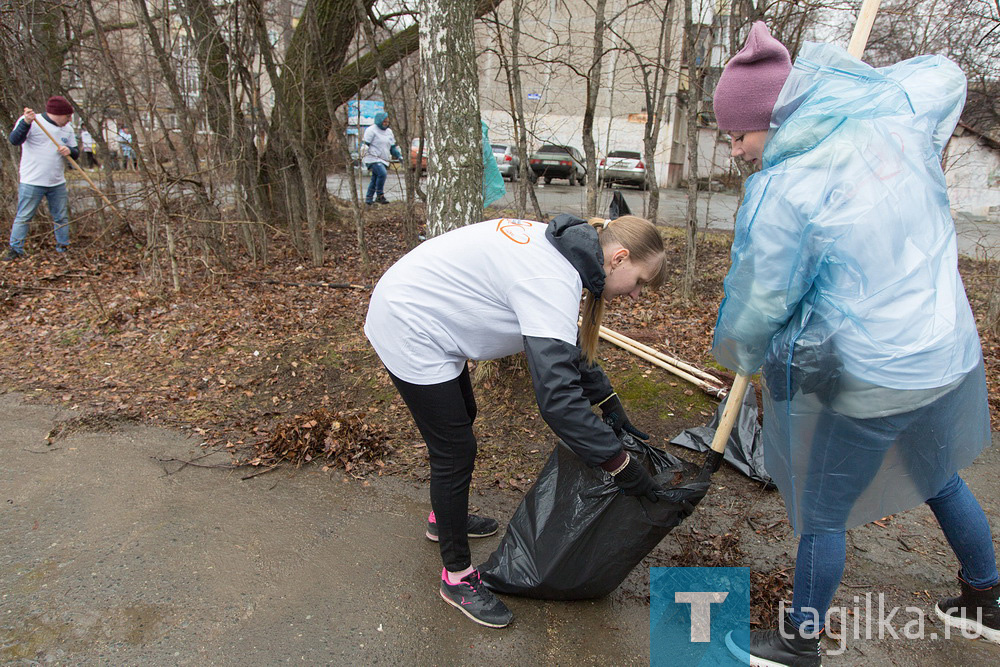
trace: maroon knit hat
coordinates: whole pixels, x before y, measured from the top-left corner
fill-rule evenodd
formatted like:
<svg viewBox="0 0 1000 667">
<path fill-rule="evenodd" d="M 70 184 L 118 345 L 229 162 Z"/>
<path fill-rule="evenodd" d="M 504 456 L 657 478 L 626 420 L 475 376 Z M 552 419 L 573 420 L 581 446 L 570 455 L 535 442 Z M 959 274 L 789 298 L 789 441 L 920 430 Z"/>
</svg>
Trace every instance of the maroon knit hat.
<svg viewBox="0 0 1000 667">
<path fill-rule="evenodd" d="M 48 114 L 61 115 L 70 115 L 74 112 L 72 106 L 65 97 L 56 95 L 49 98 L 46 103 L 45 109 Z"/>
<path fill-rule="evenodd" d="M 773 38 L 764 22 L 756 21 L 752 26 L 745 45 L 726 65 L 715 89 L 713 104 L 719 130 L 727 132 L 740 132 L 766 130 L 770 127 L 771 114 L 780 92 L 791 70 L 791 62 L 788 50 L 780 42 Z"/>
</svg>

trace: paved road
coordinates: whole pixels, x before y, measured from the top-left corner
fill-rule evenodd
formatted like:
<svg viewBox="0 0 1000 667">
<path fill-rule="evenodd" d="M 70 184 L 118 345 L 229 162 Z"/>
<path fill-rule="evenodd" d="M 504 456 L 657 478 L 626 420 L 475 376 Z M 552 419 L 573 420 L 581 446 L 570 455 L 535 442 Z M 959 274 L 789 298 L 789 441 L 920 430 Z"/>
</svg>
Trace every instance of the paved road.
<svg viewBox="0 0 1000 667">
<path fill-rule="evenodd" d="M 1000 220 L 980 218 L 959 214 L 955 218 L 960 253 L 975 258 L 1000 258 Z M 586 209 L 586 188 L 558 183 L 535 185 L 541 209 L 547 214 L 562 212 L 583 215 Z M 699 220 L 708 220 L 709 229 L 731 230 L 739 200 L 734 194 L 701 192 L 699 198 Z M 659 222 L 670 225 L 683 225 L 686 218 L 687 204 L 686 190 L 665 189 L 660 192 Z M 621 188 L 622 192 L 632 212 L 637 215 L 645 215 L 648 193 L 632 188 Z M 391 172 L 387 180 L 386 195 L 393 200 L 403 199 L 404 185 L 401 172 Z M 347 178 L 339 174 L 328 179 L 328 186 L 332 194 L 343 197 L 349 197 Z M 515 208 L 515 187 L 508 183 L 508 192 L 496 205 L 503 208 Z M 604 189 L 600 192 L 598 210 L 606 215 L 613 191 Z M 361 175 L 363 185 L 367 186 L 368 179 Z"/>
<path fill-rule="evenodd" d="M 957 214 L 955 218 L 960 253 L 971 257 L 996 259 L 1000 258 L 1000 220 Z M 584 215 L 586 208 L 586 188 L 559 183 L 537 184 L 536 191 L 541 208 L 545 214 L 566 213 Z M 723 231 L 731 230 L 739 202 L 734 194 L 701 192 L 699 198 L 699 219 L 711 229 Z M 658 221 L 662 224 L 681 226 L 686 218 L 687 200 L 686 190 L 666 189 L 660 191 L 660 206 Z M 78 209 L 99 208 L 102 204 L 88 187 L 80 180 L 72 182 L 74 206 Z M 627 186 L 621 190 L 632 212 L 637 215 L 646 215 L 649 194 Z M 401 171 L 389 172 L 386 187 L 386 196 L 396 202 L 404 198 L 405 187 Z M 350 197 L 349 182 L 345 174 L 337 173 L 330 176 L 327 183 L 330 194 L 346 199 Z M 508 192 L 496 205 L 502 208 L 513 209 L 515 205 L 515 186 L 507 183 Z M 599 194 L 598 211 L 606 216 L 613 190 L 603 188 Z M 122 202 L 122 207 L 138 209 L 143 206 L 141 198 Z M 368 181 L 367 173 L 358 172 L 359 186 L 366 189 Z M 136 184 L 126 184 L 120 187 L 126 191 L 138 190 Z"/>
<path fill-rule="evenodd" d="M 101 432 L 77 432 L 46 446 L 45 434 L 75 413 L 60 408 L 27 404 L 16 394 L 0 395 L 0 579 L 0 663 L 18 665 L 272 665 L 281 663 L 349 665 L 649 665 L 648 570 L 639 566 L 616 592 L 598 601 L 548 602 L 505 596 L 516 620 L 505 631 L 488 630 L 465 620 L 436 596 L 439 553 L 422 535 L 428 506 L 426 486 L 394 478 L 373 478 L 366 484 L 312 467 L 285 469 L 243 481 L 246 472 L 186 466 L 168 459 L 190 460 L 203 453 L 182 431 L 132 426 Z M 851 532 L 849 570 L 837 604 L 846 604 L 863 590 L 890 591 L 889 604 L 927 608 L 931 600 L 953 590 L 954 562 L 926 507 L 897 516 L 888 528 L 871 525 Z M 758 529 L 725 513 L 734 492 L 753 497 L 760 516 L 781 517 L 779 494 L 762 492 L 726 466 L 713 479 L 713 491 L 692 518 L 706 535 L 739 530 L 748 565 L 764 573 L 790 564 L 795 542 L 789 530 Z M 851 639 L 847 655 L 828 659 L 833 665 L 890 664 L 907 667 L 932 664 L 1000 665 L 1000 646 L 964 640 L 880 639 Z M 963 474 L 995 520 L 1000 453 L 994 446 Z M 504 519 L 511 515 L 516 500 L 508 495 L 476 493 L 472 500 L 481 512 Z M 484 560 L 500 541 L 498 536 L 472 542 L 474 561 Z M 197 460 L 202 465 L 226 462 L 208 457 Z M 941 631 L 931 618 L 929 630 Z"/>
<path fill-rule="evenodd" d="M 245 472 L 190 467 L 157 459 L 190 459 L 201 455 L 196 442 L 177 431 L 132 426 L 112 433 L 77 433 L 46 447 L 48 429 L 75 413 L 23 403 L 15 394 L 0 395 L 0 421 L 4 426 L 0 462 L 0 664 L 187 665 L 272 665 L 281 663 L 353 665 L 516 664 L 648 664 L 648 607 L 642 598 L 642 576 L 619 593 L 595 602 L 555 603 L 507 597 L 516 622 L 504 631 L 487 630 L 466 620 L 437 597 L 438 548 L 422 536 L 429 504 L 425 487 L 394 478 L 374 478 L 366 485 L 317 468 L 285 469 L 242 482 Z M 473 502 L 491 516 L 508 517 L 514 509 L 511 498 L 475 495 Z M 473 541 L 473 558 L 485 560 L 500 541 L 496 537 Z"/>
</svg>

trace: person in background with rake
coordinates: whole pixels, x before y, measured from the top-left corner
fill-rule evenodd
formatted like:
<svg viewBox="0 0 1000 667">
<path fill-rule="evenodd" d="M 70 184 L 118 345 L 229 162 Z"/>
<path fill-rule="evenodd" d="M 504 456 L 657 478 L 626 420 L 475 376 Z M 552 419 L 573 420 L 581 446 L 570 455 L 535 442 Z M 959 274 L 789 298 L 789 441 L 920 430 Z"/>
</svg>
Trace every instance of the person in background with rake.
<svg viewBox="0 0 1000 667">
<path fill-rule="evenodd" d="M 927 502 L 959 561 L 960 596 L 939 601 L 934 610 L 946 625 L 1000 643 L 1000 584 L 990 527 L 982 508 L 956 471 L 970 464 L 991 439 L 983 359 L 976 325 L 958 271 L 956 241 L 940 156 L 964 105 L 966 79 L 959 67 L 942 56 L 923 56 L 875 70 L 836 46 L 806 43 L 793 67 L 787 50 L 760 21 L 753 25 L 745 46 L 726 65 L 713 97 L 718 127 L 731 136 L 732 154 L 762 168 L 748 179 L 736 224 L 730 267 L 712 349 L 719 363 L 742 374 L 763 371 L 765 466 L 781 491 L 799 542 L 791 610 L 778 620 L 778 630 L 730 632 L 726 641 L 731 654 L 749 665 L 820 665 L 820 637 L 846 564 L 846 530 Z"/>
<path fill-rule="evenodd" d="M 81 130 L 80 138 L 80 142 L 83 153 L 86 168 L 91 169 L 101 167 L 96 157 L 97 144 L 88 130 L 85 128 Z"/>
<path fill-rule="evenodd" d="M 10 144 L 22 147 L 20 163 L 20 182 L 18 192 L 18 205 L 11 231 L 9 248 L 1 259 L 5 262 L 28 256 L 24 246 L 29 230 L 29 226 L 43 198 L 47 199 L 53 223 L 57 252 L 66 252 L 69 245 L 68 197 L 64 169 L 64 157 L 78 158 L 79 150 L 75 134 L 69 123 L 72 118 L 73 108 L 63 96 L 52 96 L 46 101 L 45 113 L 38 115 L 30 108 L 25 108 L 9 137 Z M 35 123 L 43 124 L 51 138 Z"/>
</svg>

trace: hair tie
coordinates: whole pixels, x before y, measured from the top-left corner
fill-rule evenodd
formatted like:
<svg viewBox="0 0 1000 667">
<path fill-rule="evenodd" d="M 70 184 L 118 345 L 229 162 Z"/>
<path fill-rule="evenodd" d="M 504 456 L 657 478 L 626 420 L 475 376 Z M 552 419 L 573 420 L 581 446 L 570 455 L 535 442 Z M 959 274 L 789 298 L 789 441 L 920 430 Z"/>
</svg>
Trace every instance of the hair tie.
<svg viewBox="0 0 1000 667">
<path fill-rule="evenodd" d="M 603 223 L 603 225 L 602 229 L 606 229 L 608 226 L 612 221 L 611 219 L 605 219 Z"/>
</svg>

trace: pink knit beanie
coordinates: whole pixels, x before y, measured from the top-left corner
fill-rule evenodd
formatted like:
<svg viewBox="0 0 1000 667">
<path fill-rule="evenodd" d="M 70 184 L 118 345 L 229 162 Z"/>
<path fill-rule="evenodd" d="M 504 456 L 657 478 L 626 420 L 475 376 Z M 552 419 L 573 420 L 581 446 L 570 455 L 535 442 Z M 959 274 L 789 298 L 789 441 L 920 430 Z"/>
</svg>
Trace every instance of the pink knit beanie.
<svg viewBox="0 0 1000 667">
<path fill-rule="evenodd" d="M 787 48 L 772 37 L 764 22 L 757 21 L 752 26 L 745 45 L 726 65 L 715 89 L 713 104 L 719 130 L 727 132 L 741 132 L 765 130 L 769 129 L 772 112 L 782 87 L 791 70 L 791 61 Z"/>
</svg>

